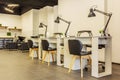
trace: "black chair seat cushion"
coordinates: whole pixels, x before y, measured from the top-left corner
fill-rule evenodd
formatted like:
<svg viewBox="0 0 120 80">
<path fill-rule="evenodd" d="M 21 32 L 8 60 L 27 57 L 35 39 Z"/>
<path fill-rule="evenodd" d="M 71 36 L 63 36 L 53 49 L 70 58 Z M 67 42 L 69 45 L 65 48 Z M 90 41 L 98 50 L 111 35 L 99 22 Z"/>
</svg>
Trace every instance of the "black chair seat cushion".
<svg viewBox="0 0 120 80">
<path fill-rule="evenodd" d="M 31 48 L 38 48 L 38 46 L 34 46 Z"/>
<path fill-rule="evenodd" d="M 80 56 L 84 56 L 92 54 L 91 53 L 91 51 L 81 51 L 81 53 L 77 54 L 74 53 L 74 55 Z"/>
<path fill-rule="evenodd" d="M 54 48 L 49 47 L 48 50 L 49 51 L 54 51 L 58 49 Z"/>
<path fill-rule="evenodd" d="M 80 53 L 81 56 L 90 55 L 91 53 L 91 51 L 81 51 L 81 55 Z"/>
</svg>

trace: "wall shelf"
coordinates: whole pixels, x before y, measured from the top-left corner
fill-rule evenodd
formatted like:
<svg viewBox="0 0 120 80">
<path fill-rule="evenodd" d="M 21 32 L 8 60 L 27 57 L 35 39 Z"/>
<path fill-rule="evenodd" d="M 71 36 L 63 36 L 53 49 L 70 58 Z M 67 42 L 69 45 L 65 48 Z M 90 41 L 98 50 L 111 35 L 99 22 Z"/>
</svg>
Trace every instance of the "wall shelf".
<svg viewBox="0 0 120 80">
<path fill-rule="evenodd" d="M 0 29 L 7 29 L 7 26 L 0 26 Z"/>
<path fill-rule="evenodd" d="M 22 31 L 22 29 L 18 29 L 12 28 L 8 28 L 10 32 L 11 31 Z"/>
</svg>

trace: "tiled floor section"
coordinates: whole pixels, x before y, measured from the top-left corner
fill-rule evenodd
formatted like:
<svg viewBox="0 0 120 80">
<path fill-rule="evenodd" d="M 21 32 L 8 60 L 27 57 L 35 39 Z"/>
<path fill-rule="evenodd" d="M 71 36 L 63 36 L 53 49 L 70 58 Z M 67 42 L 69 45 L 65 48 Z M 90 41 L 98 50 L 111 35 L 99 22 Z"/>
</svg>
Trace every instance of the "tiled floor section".
<svg viewBox="0 0 120 80">
<path fill-rule="evenodd" d="M 98 79 L 90 76 L 90 72 L 85 72 L 84 70 L 84 78 L 82 79 L 80 77 L 80 73 L 79 69 L 78 71 L 73 71 L 69 74 L 67 73 L 68 69 L 61 67 L 59 67 L 54 64 L 52 64 L 48 67 L 46 63 L 42 64 L 41 61 L 40 61 L 36 59 L 32 60 L 29 56 L 28 58 L 28 53 L 22 53 L 18 51 L 12 51 L 4 50 L 0 50 L 0 80 L 116 80 L 120 80 L 120 65 L 113 65 L 113 74 L 110 76 L 105 77 L 101 78 Z"/>
</svg>

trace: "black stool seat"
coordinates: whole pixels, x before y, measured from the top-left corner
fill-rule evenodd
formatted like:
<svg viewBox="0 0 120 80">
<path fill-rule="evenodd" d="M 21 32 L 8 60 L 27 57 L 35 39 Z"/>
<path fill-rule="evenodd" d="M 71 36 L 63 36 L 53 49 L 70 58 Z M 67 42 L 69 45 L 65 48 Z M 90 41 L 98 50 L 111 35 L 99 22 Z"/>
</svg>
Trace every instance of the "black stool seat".
<svg viewBox="0 0 120 80">
<path fill-rule="evenodd" d="M 91 53 L 91 51 L 81 51 L 81 55 L 80 53 L 81 56 L 90 55 Z"/>
<path fill-rule="evenodd" d="M 38 48 L 38 46 L 33 46 L 30 48 Z"/>
<path fill-rule="evenodd" d="M 53 48 L 49 47 L 47 51 L 53 51 L 57 50 L 57 48 Z"/>
</svg>

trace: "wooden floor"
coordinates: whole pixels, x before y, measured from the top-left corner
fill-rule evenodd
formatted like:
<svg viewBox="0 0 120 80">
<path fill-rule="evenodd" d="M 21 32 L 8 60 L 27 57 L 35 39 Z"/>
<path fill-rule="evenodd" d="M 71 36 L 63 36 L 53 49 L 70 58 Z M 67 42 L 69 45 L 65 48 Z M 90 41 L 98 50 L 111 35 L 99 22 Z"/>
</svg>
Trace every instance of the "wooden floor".
<svg viewBox="0 0 120 80">
<path fill-rule="evenodd" d="M 54 64 L 51 64 L 48 68 L 47 63 L 42 64 L 39 60 L 36 59 L 32 60 L 29 56 L 28 58 L 28 53 L 22 53 L 19 51 L 12 51 L 4 50 L 0 50 L 0 80 L 116 80 L 120 80 L 120 65 L 115 65 L 114 63 L 113 68 L 113 74 L 110 76 L 105 77 L 101 78 L 98 79 L 90 76 L 90 71 L 86 72 L 85 70 L 84 73 L 84 78 L 82 79 L 80 77 L 80 70 L 75 71 L 71 71 L 71 73 L 69 74 L 67 73 L 68 69 L 61 67 L 59 67 Z"/>
</svg>

